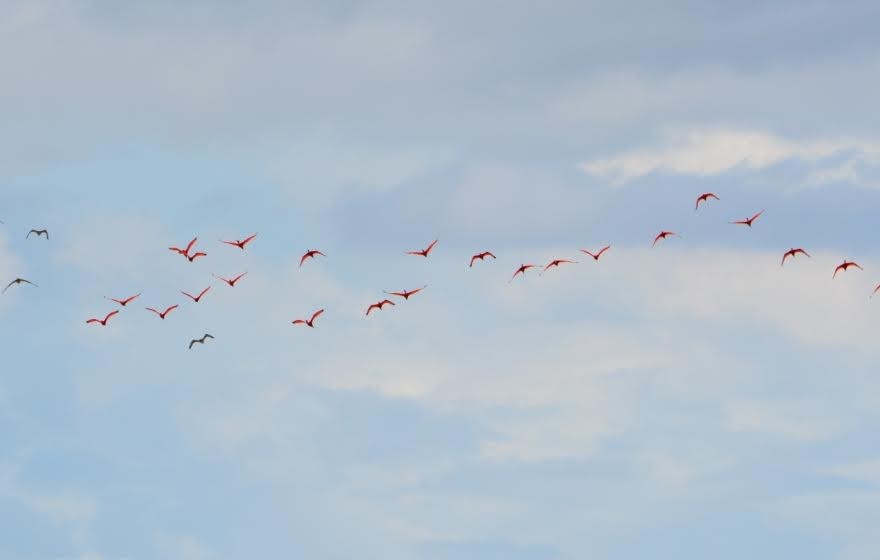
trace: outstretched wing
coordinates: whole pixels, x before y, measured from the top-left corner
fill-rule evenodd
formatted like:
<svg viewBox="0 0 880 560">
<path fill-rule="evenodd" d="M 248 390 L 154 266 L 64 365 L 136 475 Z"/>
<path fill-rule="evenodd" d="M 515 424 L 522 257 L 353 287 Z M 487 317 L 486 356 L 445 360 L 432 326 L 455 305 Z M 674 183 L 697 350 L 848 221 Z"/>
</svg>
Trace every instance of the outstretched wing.
<svg viewBox="0 0 880 560">
<path fill-rule="evenodd" d="M 188 244 L 184 252 L 184 254 L 188 254 L 191 249 L 196 242 L 198 238 L 194 237 Z"/>
<path fill-rule="evenodd" d="M 433 248 L 437 243 L 439 239 L 435 239 L 434 241 L 430 243 L 428 247 L 424 250 L 424 254 L 427 255 Z"/>
<path fill-rule="evenodd" d="M 320 309 L 313 314 L 310 320 L 310 322 L 312 322 L 319 316 L 324 312 L 324 309 Z"/>
</svg>

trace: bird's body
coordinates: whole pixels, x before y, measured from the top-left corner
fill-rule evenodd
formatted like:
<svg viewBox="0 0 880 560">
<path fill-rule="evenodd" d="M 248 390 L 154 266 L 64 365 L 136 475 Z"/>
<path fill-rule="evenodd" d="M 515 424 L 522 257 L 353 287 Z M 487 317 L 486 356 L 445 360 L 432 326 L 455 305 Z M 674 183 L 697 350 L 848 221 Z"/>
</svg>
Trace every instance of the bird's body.
<svg viewBox="0 0 880 560">
<path fill-rule="evenodd" d="M 681 235 L 675 232 L 665 230 L 660 232 L 657 236 L 656 235 L 652 244 L 652 249 L 656 245 L 658 241 L 663 240 L 670 236 L 673 236 L 681 238 Z"/>
<path fill-rule="evenodd" d="M 136 299 L 142 294 L 139 293 L 124 299 L 118 299 L 105 297 L 105 298 L 118 304 L 124 308 L 127 304 Z"/>
<path fill-rule="evenodd" d="M 604 247 L 595 254 L 589 251 L 584 249 L 580 249 L 580 251 L 592 257 L 595 261 L 599 261 L 600 257 L 607 251 L 612 247 L 609 245 L 607 245 Z"/>
<path fill-rule="evenodd" d="M 720 200 L 714 193 L 708 192 L 700 195 L 696 200 L 695 207 L 695 211 L 698 209 L 701 203 L 706 202 L 710 199 Z"/>
<path fill-rule="evenodd" d="M 381 310 L 385 305 L 389 305 L 394 306 L 395 304 L 391 300 L 385 299 L 376 303 L 372 304 L 367 308 L 366 315 L 369 315 L 372 310 L 375 309 Z"/>
<path fill-rule="evenodd" d="M 783 266 L 787 258 L 794 258 L 798 254 L 802 254 L 806 256 L 806 257 L 810 257 L 811 255 L 801 248 L 791 248 L 783 254 L 782 260 L 780 265 Z"/>
<path fill-rule="evenodd" d="M 161 312 L 156 309 L 149 307 L 145 308 L 149 311 L 153 312 L 163 320 L 164 320 L 169 313 L 175 309 L 179 307 L 176 303 L 175 305 L 170 306 Z"/>
<path fill-rule="evenodd" d="M 188 297 L 194 301 L 195 303 L 199 303 L 201 299 L 211 288 L 210 286 L 203 290 L 197 295 L 199 296 L 194 296 L 187 292 L 183 291 L 181 291 L 182 294 Z"/>
<path fill-rule="evenodd" d="M 433 240 L 425 249 L 418 251 L 409 251 L 405 254 L 420 256 L 424 257 L 428 257 L 429 254 L 438 241 L 438 239 Z"/>
<path fill-rule="evenodd" d="M 5 293 L 12 285 L 22 284 L 24 283 L 29 284 L 35 287 L 39 287 L 36 284 L 28 280 L 19 277 L 15 279 L 5 286 L 1 293 Z"/>
<path fill-rule="evenodd" d="M 411 296 L 425 289 L 427 285 L 413 290 L 408 290 L 410 291 L 405 290 L 398 292 L 389 292 L 385 291 L 384 293 L 404 298 L 406 301 Z"/>
<path fill-rule="evenodd" d="M 299 265 L 301 267 L 305 261 L 318 255 L 326 257 L 325 254 L 318 250 L 309 250 L 301 257 Z"/>
<path fill-rule="evenodd" d="M 850 267 L 854 267 L 864 271 L 862 267 L 855 262 L 849 261 L 844 260 L 844 262 L 836 267 L 833 274 L 832 278 L 836 277 L 837 273 L 841 271 L 846 272 Z"/>
<path fill-rule="evenodd" d="M 257 237 L 257 232 L 248 237 L 243 240 L 228 241 L 224 240 L 220 240 L 222 243 L 237 247 L 242 250 L 244 250 L 246 245 L 250 243 L 254 239 Z"/>
<path fill-rule="evenodd" d="M 35 229 L 31 229 L 28 233 L 26 237 L 27 238 L 29 238 L 31 234 L 35 234 L 38 238 L 40 236 L 44 236 L 48 241 L 49 239 L 49 235 L 47 230 L 45 229 L 41 229 L 39 230 Z"/>
<path fill-rule="evenodd" d="M 515 272 L 509 281 L 510 283 L 514 279 L 519 275 L 523 273 L 523 276 L 528 269 L 537 267 L 539 265 L 529 264 L 522 264 Z"/>
<path fill-rule="evenodd" d="M 194 339 L 190 341 L 188 349 L 192 349 L 193 345 L 197 343 L 200 344 L 204 345 L 206 341 L 206 339 L 211 338 L 209 339 L 214 339 L 214 336 L 211 335 L 207 333 L 205 333 L 202 337 L 198 339 Z"/>
<path fill-rule="evenodd" d="M 325 309 L 320 309 L 312 314 L 312 316 L 308 319 L 297 319 L 291 322 L 295 325 L 299 324 L 303 324 L 309 327 L 314 328 L 314 324 L 315 319 L 323 313 Z"/>
<path fill-rule="evenodd" d="M 109 313 L 102 319 L 92 318 L 86 321 L 86 324 L 90 324 L 94 323 L 99 324 L 102 326 L 106 326 L 108 320 L 115 315 L 119 313 L 119 310 L 114 310 Z"/>
<path fill-rule="evenodd" d="M 758 212 L 749 218 L 742 220 L 732 221 L 729 223 L 736 225 L 744 225 L 748 227 L 752 227 L 753 222 L 764 213 L 763 209 Z"/>
<path fill-rule="evenodd" d="M 219 276 L 215 274 L 213 276 L 216 278 L 221 280 L 231 287 L 235 287 L 236 283 L 244 276 L 248 273 L 244 272 L 235 277 L 236 278 L 229 279 Z"/>
<path fill-rule="evenodd" d="M 487 257 L 491 257 L 492 259 L 496 259 L 496 256 L 492 253 L 488 251 L 485 251 L 480 253 L 476 254 L 471 257 L 469 267 L 473 267 L 474 262 L 477 260 L 483 261 Z"/>
</svg>

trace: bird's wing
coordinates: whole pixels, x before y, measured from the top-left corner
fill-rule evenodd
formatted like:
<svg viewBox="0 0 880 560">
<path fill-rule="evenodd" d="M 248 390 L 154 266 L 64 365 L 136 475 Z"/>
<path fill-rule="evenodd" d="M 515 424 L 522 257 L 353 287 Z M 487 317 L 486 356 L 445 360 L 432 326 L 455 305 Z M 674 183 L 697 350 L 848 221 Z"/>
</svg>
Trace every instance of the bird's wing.
<svg viewBox="0 0 880 560">
<path fill-rule="evenodd" d="M 429 253 L 437 243 L 438 241 L 438 239 L 436 239 L 430 243 L 428 247 L 424 250 L 424 253 Z"/>
<path fill-rule="evenodd" d="M 240 242 L 240 246 L 243 247 L 249 243 L 258 236 L 257 235 L 256 233 L 255 233 Z"/>
<path fill-rule="evenodd" d="M 313 314 L 310 320 L 310 321 L 314 322 L 313 321 L 324 312 L 324 309 L 320 309 Z"/>
<path fill-rule="evenodd" d="M 299 265 L 301 267 L 306 259 L 310 256 L 311 256 L 310 253 L 306 252 L 301 258 Z"/>
<path fill-rule="evenodd" d="M 199 294 L 198 298 L 200 298 L 206 293 L 209 291 L 211 287 L 210 286 L 206 288 Z"/>
<path fill-rule="evenodd" d="M 101 321 L 95 318 L 92 318 L 88 320 L 87 319 L 86 324 L 96 323 L 98 323 Z"/>
<path fill-rule="evenodd" d="M 158 315 L 161 315 L 161 313 L 157 310 L 153 308 L 149 307 L 147 307 L 146 310 L 153 312 Z"/>
<path fill-rule="evenodd" d="M 597 256 L 600 256 L 605 252 L 611 248 L 611 246 L 609 245 L 607 245 L 598 252 Z"/>
<path fill-rule="evenodd" d="M 215 337 L 213 335 L 206 333 L 203 338 L 209 338 L 214 339 Z"/>
<path fill-rule="evenodd" d="M 196 339 L 194 339 L 190 341 L 188 349 L 190 349 L 191 350 L 193 346 L 198 340 Z"/>
<path fill-rule="evenodd" d="M 185 253 L 188 254 L 191 249 L 196 242 L 198 238 L 196 237 L 197 238 L 193 238 L 188 244 L 185 250 Z"/>
<path fill-rule="evenodd" d="M 292 320 L 292 324 L 306 324 L 308 323 L 304 320 L 302 319 L 298 319 L 293 321 Z"/>
</svg>

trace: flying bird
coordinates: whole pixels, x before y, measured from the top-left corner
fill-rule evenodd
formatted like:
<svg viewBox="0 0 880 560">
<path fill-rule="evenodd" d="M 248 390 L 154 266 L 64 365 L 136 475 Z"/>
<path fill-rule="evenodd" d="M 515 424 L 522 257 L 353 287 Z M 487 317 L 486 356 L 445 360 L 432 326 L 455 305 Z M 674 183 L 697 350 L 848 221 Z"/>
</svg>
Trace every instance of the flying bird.
<svg viewBox="0 0 880 560">
<path fill-rule="evenodd" d="M 879 283 L 872 293 L 871 298 L 873 298 L 873 296 L 877 294 L 878 291 L 880 291 L 880 285 Z"/>
<path fill-rule="evenodd" d="M 244 272 L 235 277 L 236 278 L 229 279 L 219 276 L 213 273 L 212 276 L 223 281 L 231 287 L 235 287 L 236 283 L 244 276 L 248 273 Z"/>
<path fill-rule="evenodd" d="M 194 296 L 187 292 L 183 291 L 181 291 L 182 294 L 188 297 L 194 301 L 195 303 L 199 303 L 201 299 L 211 288 L 210 286 L 203 290 L 197 295 L 199 296 Z"/>
<path fill-rule="evenodd" d="M 160 312 L 154 308 L 148 307 L 146 309 L 158 315 L 160 319 L 164 320 L 168 314 L 175 309 L 179 307 L 176 303 L 166 309 L 162 312 Z"/>
<path fill-rule="evenodd" d="M 394 306 L 395 304 L 391 301 L 387 299 L 382 300 L 376 303 L 372 304 L 367 308 L 366 315 L 369 315 L 372 310 L 375 309 L 382 310 L 383 306 L 388 305 Z"/>
<path fill-rule="evenodd" d="M 48 230 L 44 229 L 39 230 L 35 229 L 31 229 L 28 233 L 26 237 L 27 238 L 29 238 L 31 234 L 36 234 L 38 238 L 40 235 L 44 236 L 48 241 L 49 237 Z"/>
<path fill-rule="evenodd" d="M 120 299 L 110 298 L 105 296 L 105 298 L 118 304 L 124 308 L 127 304 L 136 299 L 142 294 L 139 293 L 137 294 L 121 300 Z"/>
<path fill-rule="evenodd" d="M 220 240 L 221 242 L 226 244 L 235 246 L 243 250 L 247 244 L 251 242 L 253 239 L 257 237 L 257 233 L 255 233 L 243 240 L 230 241 Z"/>
<path fill-rule="evenodd" d="M 832 278 L 836 277 L 837 273 L 841 271 L 847 271 L 848 268 L 853 267 L 863 270 L 861 266 L 854 262 L 844 260 L 844 262 L 836 267 L 833 274 Z"/>
<path fill-rule="evenodd" d="M 763 209 L 749 218 L 744 220 L 732 221 L 731 224 L 738 225 L 745 225 L 751 227 L 754 221 L 765 212 Z"/>
<path fill-rule="evenodd" d="M 602 255 L 612 247 L 609 245 L 607 245 L 604 247 L 595 254 L 589 251 L 584 249 L 580 249 L 580 251 L 592 257 L 595 261 L 599 261 L 599 260 Z"/>
<path fill-rule="evenodd" d="M 544 273 L 549 269 L 553 267 L 558 267 L 562 264 L 577 263 L 577 261 L 570 260 L 564 259 L 555 259 L 545 266 L 540 275 Z"/>
<path fill-rule="evenodd" d="M 781 267 L 785 262 L 788 257 L 794 258 L 798 254 L 802 254 L 806 256 L 806 257 L 810 257 L 811 255 L 801 248 L 791 248 L 783 254 L 781 263 Z"/>
<path fill-rule="evenodd" d="M 696 200 L 695 207 L 695 211 L 697 210 L 702 202 L 706 202 L 710 199 L 720 200 L 714 193 L 708 192 L 700 195 Z"/>
<path fill-rule="evenodd" d="M 185 255 L 189 262 L 194 262 L 197 258 L 207 256 L 207 253 L 203 252 L 196 252 L 195 254 L 191 255 Z"/>
<path fill-rule="evenodd" d="M 301 258 L 299 265 L 301 267 L 306 260 L 310 258 L 314 258 L 317 254 L 318 255 L 326 257 L 326 255 L 318 250 L 308 250 Z"/>
<path fill-rule="evenodd" d="M 480 253 L 476 254 L 471 257 L 469 267 L 473 266 L 475 260 L 483 261 L 486 257 L 490 257 L 496 260 L 496 256 L 492 253 L 488 251 L 485 251 Z"/>
<path fill-rule="evenodd" d="M 438 239 L 436 239 L 428 245 L 425 249 L 418 251 L 409 251 L 405 254 L 427 257 L 431 251 L 438 241 Z"/>
<path fill-rule="evenodd" d="M 663 240 L 670 236 L 675 236 L 681 238 L 681 235 L 675 232 L 669 231 L 661 231 L 654 239 L 652 245 L 652 249 L 658 241 Z"/>
<path fill-rule="evenodd" d="M 98 323 L 102 326 L 106 326 L 108 320 L 113 316 L 119 313 L 119 310 L 114 310 L 109 313 L 102 319 L 92 318 L 86 321 L 86 324 Z"/>
<path fill-rule="evenodd" d="M 508 282 L 512 282 L 512 280 L 516 278 L 518 274 L 524 274 L 528 269 L 537 267 L 539 265 L 529 264 L 522 264 L 516 271 Z"/>
<path fill-rule="evenodd" d="M 169 250 L 176 252 L 188 258 L 189 256 L 189 252 L 192 248 L 196 242 L 198 238 L 196 237 L 191 240 L 187 245 L 185 249 L 177 248 L 179 247 L 169 247 Z"/>
<path fill-rule="evenodd" d="M 324 312 L 324 309 L 320 309 L 312 314 L 311 318 L 307 320 L 305 319 L 297 319 L 291 322 L 295 325 L 300 324 L 307 325 L 309 327 L 314 328 L 314 323 L 313 325 L 314 320 Z"/>
<path fill-rule="evenodd" d="M 408 291 L 404 290 L 400 292 L 389 292 L 385 291 L 384 293 L 404 298 L 406 301 L 411 296 L 421 291 L 427 287 L 427 285 L 423 286 L 423 287 Z"/>
<path fill-rule="evenodd" d="M 197 343 L 204 345 L 206 341 L 206 339 L 210 338 L 211 339 L 215 339 L 213 338 L 215 337 L 210 334 L 206 333 L 202 337 L 198 339 L 194 339 L 190 341 L 188 349 L 192 349 L 193 345 Z"/>
<path fill-rule="evenodd" d="M 26 283 L 31 285 L 35 287 L 39 287 L 36 284 L 30 281 L 23 278 L 16 278 L 16 279 L 12 281 L 8 284 L 6 286 L 0 293 L 5 293 L 12 285 Z"/>
</svg>

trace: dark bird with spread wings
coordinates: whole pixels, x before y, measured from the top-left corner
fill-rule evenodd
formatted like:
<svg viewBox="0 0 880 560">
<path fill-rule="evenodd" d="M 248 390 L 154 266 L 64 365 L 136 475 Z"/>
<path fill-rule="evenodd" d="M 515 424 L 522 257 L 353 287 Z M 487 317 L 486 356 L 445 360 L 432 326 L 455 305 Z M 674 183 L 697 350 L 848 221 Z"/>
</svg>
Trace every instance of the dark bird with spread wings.
<svg viewBox="0 0 880 560">
<path fill-rule="evenodd" d="M 204 345 L 206 341 L 206 339 L 211 338 L 209 339 L 213 339 L 215 338 L 211 334 L 205 333 L 202 337 L 198 339 L 194 339 L 190 341 L 188 349 L 192 349 L 193 345 L 198 343 Z"/>
<path fill-rule="evenodd" d="M 49 239 L 49 235 L 47 230 L 45 229 L 41 229 L 39 230 L 35 229 L 31 229 L 28 233 L 26 237 L 27 238 L 29 238 L 31 234 L 35 234 L 37 237 L 42 236 L 44 236 L 47 240 Z"/>
<path fill-rule="evenodd" d="M 19 277 L 15 279 L 5 286 L 1 293 L 5 293 L 12 285 L 22 284 L 24 283 L 29 284 L 35 287 L 39 287 L 36 284 L 28 280 Z"/>
</svg>

